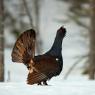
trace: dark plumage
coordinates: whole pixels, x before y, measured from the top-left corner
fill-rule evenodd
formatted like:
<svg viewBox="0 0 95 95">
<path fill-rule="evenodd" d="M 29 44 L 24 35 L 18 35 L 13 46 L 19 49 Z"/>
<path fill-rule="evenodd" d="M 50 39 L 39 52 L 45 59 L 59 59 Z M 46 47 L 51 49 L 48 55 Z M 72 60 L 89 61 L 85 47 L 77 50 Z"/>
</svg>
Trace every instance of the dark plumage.
<svg viewBox="0 0 95 95">
<path fill-rule="evenodd" d="M 12 60 L 13 62 L 17 62 L 24 63 L 27 67 L 29 69 L 29 73 L 27 79 L 27 83 L 32 85 L 33 84 L 38 83 L 36 84 L 41 85 L 43 83 L 45 85 L 47 85 L 47 80 L 51 79 L 54 75 L 55 76 L 59 75 L 62 70 L 63 65 L 62 52 L 61 54 L 62 48 L 62 44 L 63 38 L 64 38 L 66 33 L 66 29 L 62 27 L 61 28 L 57 30 L 57 32 L 54 43 L 50 50 L 44 54 L 36 56 L 35 55 L 35 40 L 36 38 L 35 31 L 31 29 L 26 31 L 20 35 L 20 36 L 17 40 L 14 46 L 12 53 Z"/>
</svg>

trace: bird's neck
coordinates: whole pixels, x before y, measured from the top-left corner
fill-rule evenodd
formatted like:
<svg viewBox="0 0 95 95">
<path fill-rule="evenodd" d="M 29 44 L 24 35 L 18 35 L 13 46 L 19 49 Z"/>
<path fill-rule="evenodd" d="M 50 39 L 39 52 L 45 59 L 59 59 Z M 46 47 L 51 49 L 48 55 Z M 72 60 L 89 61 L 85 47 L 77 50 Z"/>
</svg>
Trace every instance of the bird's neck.
<svg viewBox="0 0 95 95">
<path fill-rule="evenodd" d="M 59 35 L 56 35 L 54 42 L 51 49 L 50 49 L 48 53 L 52 55 L 53 56 L 61 56 L 62 46 L 62 42 L 63 38 Z"/>
</svg>

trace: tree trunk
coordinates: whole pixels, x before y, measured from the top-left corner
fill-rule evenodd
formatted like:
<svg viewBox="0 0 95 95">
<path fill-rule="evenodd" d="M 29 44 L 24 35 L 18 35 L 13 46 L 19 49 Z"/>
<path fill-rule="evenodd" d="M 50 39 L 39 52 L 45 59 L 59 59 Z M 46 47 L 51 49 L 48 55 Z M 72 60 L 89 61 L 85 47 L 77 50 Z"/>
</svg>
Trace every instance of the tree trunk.
<svg viewBox="0 0 95 95">
<path fill-rule="evenodd" d="M 42 50 L 42 41 L 40 35 L 40 2 L 42 1 L 38 0 L 34 0 L 34 2 L 33 0 L 34 4 L 35 16 L 35 26 L 37 33 L 36 32 L 37 36 L 37 43 L 36 41 L 37 44 L 36 45 L 37 53 L 40 54 Z"/>
<path fill-rule="evenodd" d="M 91 19 L 91 28 L 89 33 L 90 39 L 90 50 L 89 63 L 89 79 L 95 79 L 94 75 L 95 71 L 95 0 L 90 0 L 91 8 L 91 15 L 90 13 Z"/>
<path fill-rule="evenodd" d="M 3 35 L 4 31 L 3 32 L 4 29 L 4 11 L 3 0 L 0 0 L 0 82 L 4 81 L 4 33 Z"/>
</svg>

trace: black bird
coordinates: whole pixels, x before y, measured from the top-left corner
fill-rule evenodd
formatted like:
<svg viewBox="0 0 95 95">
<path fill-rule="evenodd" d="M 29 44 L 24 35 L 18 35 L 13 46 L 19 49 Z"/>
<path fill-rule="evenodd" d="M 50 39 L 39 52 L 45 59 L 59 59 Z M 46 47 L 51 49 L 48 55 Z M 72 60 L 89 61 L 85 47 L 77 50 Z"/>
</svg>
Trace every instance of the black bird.
<svg viewBox="0 0 95 95">
<path fill-rule="evenodd" d="M 53 44 L 50 50 L 44 54 L 36 56 L 35 55 L 35 46 L 36 34 L 34 30 L 32 29 L 26 31 L 22 33 L 18 39 L 17 40 L 14 46 L 12 53 L 12 61 L 15 62 L 24 63 L 27 67 L 29 71 L 29 73 L 27 79 L 27 83 L 31 85 L 34 84 L 42 85 L 42 83 L 45 85 L 47 85 L 47 80 L 50 80 L 51 78 L 60 74 L 62 70 L 63 65 L 62 50 L 62 44 L 63 38 L 64 38 L 66 33 L 66 29 L 63 27 L 61 27 L 61 28 L 57 30 L 57 33 Z"/>
</svg>

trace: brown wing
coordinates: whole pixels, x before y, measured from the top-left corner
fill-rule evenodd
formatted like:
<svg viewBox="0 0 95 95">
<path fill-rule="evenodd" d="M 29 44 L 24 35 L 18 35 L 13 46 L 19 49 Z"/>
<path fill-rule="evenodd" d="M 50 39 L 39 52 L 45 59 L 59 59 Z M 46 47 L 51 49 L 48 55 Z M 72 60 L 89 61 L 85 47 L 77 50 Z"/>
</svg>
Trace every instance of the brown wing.
<svg viewBox="0 0 95 95">
<path fill-rule="evenodd" d="M 31 30 L 28 30 L 22 33 L 17 40 L 13 48 L 11 56 L 12 56 L 12 60 L 13 62 L 26 63 L 32 58 L 34 57 L 35 53 L 35 41 L 36 37 L 35 32 L 33 29 L 29 29 Z"/>
<path fill-rule="evenodd" d="M 28 74 L 27 83 L 28 84 L 32 84 L 30 85 L 37 83 L 39 83 L 48 78 L 47 77 L 45 74 L 44 74 L 38 71 L 33 70 L 33 72 Z"/>
<path fill-rule="evenodd" d="M 57 75 L 59 70 L 60 69 L 58 64 L 56 60 L 56 58 L 49 57 L 45 56 L 43 56 L 39 58 L 35 58 L 34 62 L 37 64 L 34 65 L 33 72 L 28 74 L 28 76 L 27 80 L 28 84 L 32 84 L 31 85 L 35 83 L 38 83 L 42 81 L 50 79 L 52 77 Z"/>
</svg>

